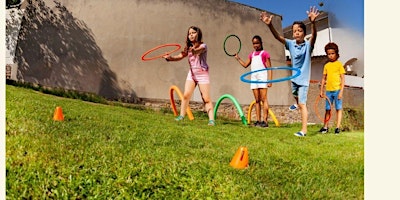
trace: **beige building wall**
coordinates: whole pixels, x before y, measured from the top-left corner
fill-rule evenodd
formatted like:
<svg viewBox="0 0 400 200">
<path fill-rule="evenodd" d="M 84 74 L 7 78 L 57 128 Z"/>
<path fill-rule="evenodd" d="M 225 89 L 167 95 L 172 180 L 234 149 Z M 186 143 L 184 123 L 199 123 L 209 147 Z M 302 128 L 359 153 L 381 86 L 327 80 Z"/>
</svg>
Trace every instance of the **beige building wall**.
<svg viewBox="0 0 400 200">
<path fill-rule="evenodd" d="M 169 99 L 169 87 L 175 85 L 182 89 L 189 69 L 186 59 L 179 62 L 167 62 L 163 59 L 148 61 L 141 61 L 142 54 L 155 46 L 168 43 L 178 43 L 184 46 L 188 27 L 194 25 L 202 28 L 204 41 L 208 46 L 208 62 L 210 66 L 211 96 L 214 102 L 224 94 L 230 94 L 236 98 L 240 104 L 250 104 L 254 98 L 249 84 L 239 80 L 243 73 L 250 71 L 250 67 L 245 69 L 232 57 L 226 55 L 222 46 L 227 35 L 234 34 L 240 37 L 243 46 L 239 54 L 244 60 L 253 49 L 251 40 L 254 35 L 260 35 L 264 42 L 264 49 L 270 52 L 272 65 L 276 67 L 286 65 L 283 45 L 274 39 L 270 31 L 258 18 L 261 10 L 225 0 L 134 0 L 60 0 L 56 4 L 52 0 L 34 1 L 35 6 L 27 6 L 19 38 L 16 54 L 16 60 L 18 64 L 18 80 L 42 84 L 47 86 L 60 87 L 95 93 L 110 98 L 124 98 L 133 101 L 138 98 Z M 269 103 L 273 105 L 290 105 L 295 101 L 290 93 L 290 81 L 275 83 L 268 93 Z M 289 77 L 290 71 L 273 71 L 275 78 Z M 282 33 L 281 16 L 276 16 L 273 23 L 278 31 Z M 192 100 L 201 101 L 200 93 L 196 90 Z"/>
</svg>

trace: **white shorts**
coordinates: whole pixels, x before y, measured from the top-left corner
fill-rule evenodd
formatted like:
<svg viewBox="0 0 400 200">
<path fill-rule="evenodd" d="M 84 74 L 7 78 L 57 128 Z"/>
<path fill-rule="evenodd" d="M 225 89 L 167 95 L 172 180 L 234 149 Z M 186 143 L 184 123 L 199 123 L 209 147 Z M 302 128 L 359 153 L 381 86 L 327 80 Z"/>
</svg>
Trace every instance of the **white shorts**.
<svg viewBox="0 0 400 200">
<path fill-rule="evenodd" d="M 260 81 L 264 82 L 267 81 L 267 75 L 266 71 L 262 71 L 260 72 L 252 73 L 251 76 L 251 81 Z M 251 89 L 266 88 L 267 88 L 267 83 L 251 83 L 250 86 Z"/>
</svg>

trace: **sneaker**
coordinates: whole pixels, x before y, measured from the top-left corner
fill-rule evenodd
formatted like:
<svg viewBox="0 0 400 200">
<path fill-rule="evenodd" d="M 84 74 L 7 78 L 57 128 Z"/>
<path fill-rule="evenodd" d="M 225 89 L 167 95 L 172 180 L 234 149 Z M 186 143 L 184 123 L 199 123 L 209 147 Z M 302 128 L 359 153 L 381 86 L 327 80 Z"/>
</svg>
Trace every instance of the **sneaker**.
<svg viewBox="0 0 400 200">
<path fill-rule="evenodd" d="M 300 131 L 296 133 L 293 135 L 300 137 L 305 137 L 306 135 L 306 134 Z"/>
<path fill-rule="evenodd" d="M 258 127 L 260 126 L 260 122 L 258 121 L 256 121 L 253 125 L 253 126 Z"/>
<path fill-rule="evenodd" d="M 185 118 L 184 117 L 180 115 L 174 119 L 177 121 L 181 121 Z"/>
<path fill-rule="evenodd" d="M 296 104 L 294 104 L 290 106 L 289 109 L 290 110 L 292 111 L 297 109 L 298 107 L 298 105 Z"/>
<path fill-rule="evenodd" d="M 215 121 L 213 120 L 209 120 L 208 125 L 211 126 L 215 126 Z"/>
<path fill-rule="evenodd" d="M 262 121 L 259 125 L 259 126 L 264 128 L 268 128 L 268 123 L 267 123 L 264 121 Z"/>
<path fill-rule="evenodd" d="M 340 129 L 338 128 L 335 129 L 335 134 L 339 134 L 340 133 Z"/>
<path fill-rule="evenodd" d="M 328 128 L 325 128 L 323 127 L 318 131 L 322 133 L 327 133 L 328 132 Z"/>
</svg>

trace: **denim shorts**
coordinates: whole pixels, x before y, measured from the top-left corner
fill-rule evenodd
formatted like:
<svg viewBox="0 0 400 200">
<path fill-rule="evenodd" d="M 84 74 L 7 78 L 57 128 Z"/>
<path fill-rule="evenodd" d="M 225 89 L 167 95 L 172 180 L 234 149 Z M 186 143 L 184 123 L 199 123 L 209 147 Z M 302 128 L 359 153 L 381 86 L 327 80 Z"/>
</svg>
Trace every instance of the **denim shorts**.
<svg viewBox="0 0 400 200">
<path fill-rule="evenodd" d="M 341 110 L 342 108 L 342 99 L 338 99 L 338 95 L 340 91 L 341 90 L 338 90 L 334 91 L 326 91 L 326 95 L 329 99 L 332 105 L 335 105 L 336 110 Z M 326 99 L 326 110 L 331 110 L 331 108 L 328 101 Z"/>
<path fill-rule="evenodd" d="M 308 90 L 309 86 L 299 85 L 293 82 L 291 83 L 292 89 L 292 93 L 295 98 L 298 98 L 298 103 L 301 104 L 306 104 L 307 100 Z"/>
</svg>

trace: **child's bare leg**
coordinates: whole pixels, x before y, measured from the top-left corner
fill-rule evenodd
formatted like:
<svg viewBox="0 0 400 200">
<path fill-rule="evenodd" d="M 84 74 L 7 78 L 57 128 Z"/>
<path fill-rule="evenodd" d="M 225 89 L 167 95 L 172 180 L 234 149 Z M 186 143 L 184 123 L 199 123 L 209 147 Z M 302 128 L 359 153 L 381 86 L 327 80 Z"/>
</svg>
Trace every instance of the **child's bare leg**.
<svg viewBox="0 0 400 200">
<path fill-rule="evenodd" d="M 324 128 L 328 128 L 328 126 L 329 120 L 328 120 L 331 113 L 331 110 L 326 110 L 324 118 Z"/>
<path fill-rule="evenodd" d="M 261 96 L 261 100 L 263 103 L 263 108 L 262 106 L 263 114 L 263 122 L 264 120 L 267 124 L 268 116 L 269 113 L 268 112 L 269 106 L 267 98 L 267 90 L 268 92 L 267 88 L 263 89 L 260 90 Z"/>
<path fill-rule="evenodd" d="M 209 120 L 214 120 L 213 109 L 213 105 L 211 101 L 210 94 L 210 85 L 208 84 L 199 84 L 199 88 L 204 102 L 205 104 L 205 108 L 209 118 Z"/>
<path fill-rule="evenodd" d="M 260 90 L 262 89 L 252 89 L 255 100 L 255 104 L 253 105 L 255 105 L 256 115 L 256 121 L 261 121 L 261 107 L 260 103 L 261 105 L 260 98 Z"/>
<path fill-rule="evenodd" d="M 343 114 L 342 109 L 339 110 L 337 110 L 337 116 L 336 127 L 339 128 L 340 128 L 342 117 L 342 112 Z"/>
<path fill-rule="evenodd" d="M 306 104 L 298 104 L 300 109 L 302 121 L 302 126 L 301 133 L 302 131 L 305 135 L 307 132 L 307 125 L 308 117 L 308 113 L 307 109 Z"/>
<path fill-rule="evenodd" d="M 188 79 L 185 83 L 185 87 L 183 99 L 181 103 L 181 106 L 180 115 L 184 117 L 186 114 L 186 108 L 188 107 L 190 99 L 192 95 L 196 85 L 195 84 L 193 81 L 188 81 Z"/>
</svg>

